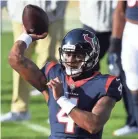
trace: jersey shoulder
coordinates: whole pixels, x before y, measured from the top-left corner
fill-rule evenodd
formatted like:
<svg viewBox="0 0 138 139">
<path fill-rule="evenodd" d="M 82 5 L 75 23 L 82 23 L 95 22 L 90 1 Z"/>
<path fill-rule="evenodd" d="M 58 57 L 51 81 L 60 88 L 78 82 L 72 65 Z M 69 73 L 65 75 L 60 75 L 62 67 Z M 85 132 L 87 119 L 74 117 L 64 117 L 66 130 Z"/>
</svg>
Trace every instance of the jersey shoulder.
<svg viewBox="0 0 138 139">
<path fill-rule="evenodd" d="M 105 88 L 107 96 L 108 96 L 112 97 L 116 99 L 116 101 L 119 101 L 121 99 L 122 95 L 123 87 L 122 82 L 120 78 L 121 77 L 119 77 L 108 75 L 107 78 L 105 86 Z"/>
<path fill-rule="evenodd" d="M 60 73 L 62 69 L 60 64 L 52 61 L 53 62 L 47 62 L 44 67 L 43 67 L 41 71 L 45 74 L 46 77 L 53 77 L 54 79 L 54 76 L 58 77 L 56 75 Z"/>
<path fill-rule="evenodd" d="M 112 97 L 118 101 L 121 99 L 122 95 L 123 86 L 121 81 L 120 77 L 114 76 L 108 74 L 104 75 L 101 74 L 99 80 L 100 81 L 103 83 L 105 92 L 103 95 Z"/>
</svg>

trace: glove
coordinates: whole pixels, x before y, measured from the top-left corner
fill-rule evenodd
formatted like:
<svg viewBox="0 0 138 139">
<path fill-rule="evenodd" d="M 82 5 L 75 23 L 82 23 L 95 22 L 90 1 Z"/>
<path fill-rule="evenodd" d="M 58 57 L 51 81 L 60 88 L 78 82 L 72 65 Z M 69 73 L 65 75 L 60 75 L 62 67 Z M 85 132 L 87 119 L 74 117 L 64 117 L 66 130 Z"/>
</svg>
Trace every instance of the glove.
<svg viewBox="0 0 138 139">
<path fill-rule="evenodd" d="M 108 66 L 109 74 L 116 76 L 119 76 L 121 71 L 121 57 L 120 59 L 121 51 L 121 39 L 111 37 L 110 42 L 110 46 L 108 52 Z"/>
<path fill-rule="evenodd" d="M 120 61 L 121 61 L 117 54 L 115 53 L 109 53 L 108 56 L 108 66 L 109 74 L 116 76 L 119 76 L 120 74 L 119 60 Z"/>
</svg>

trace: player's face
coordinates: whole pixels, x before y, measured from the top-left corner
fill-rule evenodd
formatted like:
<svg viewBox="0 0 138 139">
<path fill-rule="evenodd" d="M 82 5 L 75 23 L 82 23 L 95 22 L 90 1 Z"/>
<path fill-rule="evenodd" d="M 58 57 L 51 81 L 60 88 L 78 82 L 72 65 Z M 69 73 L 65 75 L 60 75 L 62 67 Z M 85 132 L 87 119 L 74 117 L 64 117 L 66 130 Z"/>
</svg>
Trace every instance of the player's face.
<svg viewBox="0 0 138 139">
<path fill-rule="evenodd" d="M 66 62 L 66 67 L 69 67 L 73 69 L 77 69 L 81 66 L 85 59 L 85 55 L 83 53 L 71 52 L 64 52 L 63 54 L 65 64 Z"/>
</svg>

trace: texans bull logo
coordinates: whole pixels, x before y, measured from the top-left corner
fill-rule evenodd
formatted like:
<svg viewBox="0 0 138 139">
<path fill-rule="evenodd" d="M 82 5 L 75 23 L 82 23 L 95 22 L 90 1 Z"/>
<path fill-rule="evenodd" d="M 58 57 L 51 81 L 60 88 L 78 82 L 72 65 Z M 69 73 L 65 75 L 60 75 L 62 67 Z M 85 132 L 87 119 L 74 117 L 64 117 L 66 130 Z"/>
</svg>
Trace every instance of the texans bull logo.
<svg viewBox="0 0 138 139">
<path fill-rule="evenodd" d="M 89 43 L 90 43 L 93 48 L 93 39 L 88 36 L 88 34 L 83 34 L 84 38 L 84 40 L 85 40 Z"/>
<path fill-rule="evenodd" d="M 95 47 L 93 46 L 97 45 L 97 43 L 94 36 L 94 38 L 89 37 L 88 34 L 83 34 L 84 38 L 85 41 L 89 43 L 90 43 L 90 44 L 95 52 Z"/>
</svg>

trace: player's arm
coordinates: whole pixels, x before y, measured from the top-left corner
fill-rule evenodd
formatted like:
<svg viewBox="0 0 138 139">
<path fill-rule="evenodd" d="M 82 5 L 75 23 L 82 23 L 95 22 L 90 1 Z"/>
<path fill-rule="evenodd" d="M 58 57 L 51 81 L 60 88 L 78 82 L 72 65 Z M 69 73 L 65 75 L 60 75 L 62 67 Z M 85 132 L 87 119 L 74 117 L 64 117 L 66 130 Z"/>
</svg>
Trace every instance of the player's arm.
<svg viewBox="0 0 138 139">
<path fill-rule="evenodd" d="M 85 129 L 91 133 L 95 133 L 102 129 L 104 125 L 108 120 L 110 116 L 112 110 L 115 105 L 116 101 L 120 100 L 121 98 L 122 90 L 122 86 L 121 82 L 119 78 L 115 78 L 114 76 L 109 76 L 106 83 L 105 88 L 106 92 L 105 96 L 104 96 L 98 100 L 96 104 L 92 110 L 92 113 L 80 110 L 75 107 L 70 113 L 69 115 L 71 116 L 75 123 L 79 125 L 81 127 Z"/>
<path fill-rule="evenodd" d="M 119 78 L 115 78 L 114 76 L 109 76 L 106 83 L 105 87 L 106 93 L 103 97 L 98 100 L 96 104 L 92 110 L 92 113 L 80 110 L 77 108 L 76 107 L 73 109 L 72 110 L 69 115 L 70 115 L 76 124 L 85 129 L 91 133 L 95 133 L 102 129 L 104 125 L 108 120 L 110 116 L 112 110 L 115 105 L 116 101 L 120 100 L 121 98 L 122 90 L 122 86 L 121 82 Z"/>
<path fill-rule="evenodd" d="M 99 99 L 92 110 L 92 112 L 88 112 L 80 109 L 76 107 L 76 105 L 69 100 L 69 99 L 64 96 L 60 96 L 62 95 L 62 82 L 58 79 L 60 78 L 56 78 L 54 79 L 49 81 L 47 84 L 52 90 L 53 91 L 53 95 L 55 99 L 59 105 L 64 111 L 64 112 L 70 116 L 77 125 L 91 133 L 96 133 L 103 128 L 104 124 L 106 123 L 110 116 L 112 110 L 116 102 L 116 100 L 120 100 L 121 96 L 119 95 L 121 94 L 120 91 L 122 91 L 122 84 L 120 83 L 120 79 L 117 79 L 117 80 L 113 78 L 112 82 L 110 82 L 110 87 L 108 83 L 107 88 L 106 86 L 107 93 L 103 95 L 103 97 Z M 83 102 L 86 103 L 88 102 Z"/>
<path fill-rule="evenodd" d="M 115 99 L 114 99 L 110 97 L 107 96 L 103 97 L 97 102 L 92 111 L 93 112 L 89 112 L 81 110 L 76 107 L 73 109 L 72 110 L 69 115 L 77 125 L 91 133 L 96 133 L 100 131 L 103 127 L 104 125 L 108 120 L 110 116 L 112 110 L 116 102 Z"/>
<path fill-rule="evenodd" d="M 112 37 L 118 38 L 121 39 L 122 37 L 124 27 L 125 23 L 125 13 L 126 5 L 126 1 L 118 1 L 117 7 L 116 8 L 113 14 L 113 18 L 112 31 Z"/>
<path fill-rule="evenodd" d="M 114 11 L 113 15 L 112 30 L 112 34 L 110 40 L 110 44 L 108 52 L 108 61 L 109 69 L 109 73 L 113 75 L 119 76 L 120 72 L 121 72 L 120 65 L 121 57 L 120 59 L 121 52 L 122 36 L 124 28 L 125 22 L 125 13 L 126 5 L 126 1 L 118 1 L 118 3 L 116 9 Z"/>
<path fill-rule="evenodd" d="M 29 59 L 24 56 L 25 51 L 31 42 L 32 41 L 39 40 L 37 39 L 42 39 L 46 37 L 46 33 L 43 34 L 38 36 L 39 35 L 32 34 L 34 35 L 29 35 L 21 38 L 17 41 L 14 44 L 10 52 L 9 57 L 9 63 L 13 69 L 17 71 L 21 76 L 21 77 L 27 81 L 33 86 L 41 92 L 46 90 L 46 78 L 44 74 L 39 69 L 36 64 Z"/>
<path fill-rule="evenodd" d="M 121 50 L 121 40 L 125 24 L 126 20 L 125 22 L 125 13 L 126 5 L 126 1 L 118 1 L 118 3 L 116 9 L 114 11 L 113 16 L 112 29 L 112 33 L 111 37 L 110 42 L 109 52 L 111 53 L 115 53 L 119 54 Z"/>
</svg>

